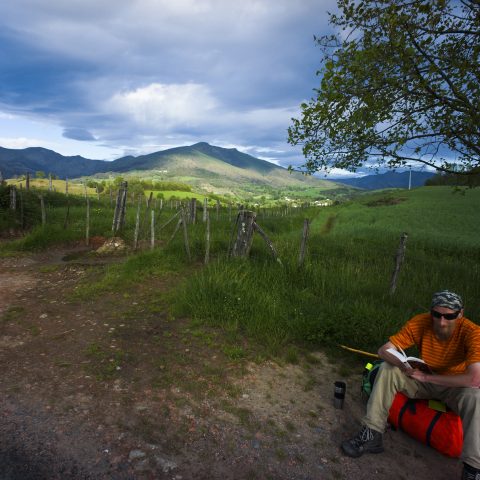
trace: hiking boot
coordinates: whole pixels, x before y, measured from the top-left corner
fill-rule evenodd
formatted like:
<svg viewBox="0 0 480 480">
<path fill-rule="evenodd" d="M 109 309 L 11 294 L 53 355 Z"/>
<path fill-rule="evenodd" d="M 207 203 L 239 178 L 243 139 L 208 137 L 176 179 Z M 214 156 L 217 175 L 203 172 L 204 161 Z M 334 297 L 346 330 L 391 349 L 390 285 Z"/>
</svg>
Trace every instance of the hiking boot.
<svg viewBox="0 0 480 480">
<path fill-rule="evenodd" d="M 465 463 L 464 462 L 464 466 L 462 474 L 461 480 L 480 480 L 480 469 L 477 469 Z"/>
<path fill-rule="evenodd" d="M 380 453 L 384 451 L 383 444 L 383 434 L 364 426 L 360 432 L 356 436 L 349 440 L 342 442 L 341 447 L 343 451 L 347 456 L 356 458 L 361 456 L 364 453 Z"/>
</svg>

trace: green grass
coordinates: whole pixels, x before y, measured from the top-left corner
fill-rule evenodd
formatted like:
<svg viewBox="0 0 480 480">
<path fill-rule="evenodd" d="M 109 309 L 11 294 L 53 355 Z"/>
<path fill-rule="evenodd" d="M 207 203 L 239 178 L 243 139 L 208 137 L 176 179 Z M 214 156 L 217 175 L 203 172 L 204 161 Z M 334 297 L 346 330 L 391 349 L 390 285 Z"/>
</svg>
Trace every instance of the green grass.
<svg viewBox="0 0 480 480">
<path fill-rule="evenodd" d="M 480 222 L 474 220 L 480 205 L 480 189 L 467 190 L 465 195 L 456 192 L 451 187 L 425 187 L 409 191 L 401 190 L 365 195 L 345 208 L 340 209 L 338 221 L 335 230 L 343 234 L 349 233 L 361 238 L 369 238 L 374 237 L 378 234 L 391 234 L 399 236 L 404 231 L 409 234 L 409 241 L 429 245 L 444 246 L 448 248 L 455 244 L 458 248 L 478 246 L 478 240 L 480 233 Z M 406 199 L 395 205 L 372 207 L 367 206 L 373 201 L 388 198 L 401 198 Z"/>
<path fill-rule="evenodd" d="M 476 291 L 479 283 L 480 237 L 480 224 L 477 220 L 480 190 L 470 190 L 465 196 L 454 194 L 450 188 L 432 187 L 409 191 L 397 191 L 366 195 L 358 201 L 320 211 L 312 224 L 308 253 L 304 267 L 300 269 L 296 265 L 300 235 L 300 224 L 293 219 L 278 220 L 270 229 L 269 218 L 261 224 L 271 236 L 283 261 L 283 268 L 269 259 L 261 242 L 254 242 L 250 261 L 219 260 L 190 278 L 175 303 L 180 313 L 194 317 L 197 321 L 242 333 L 254 338 L 274 354 L 279 354 L 292 342 L 305 346 L 345 344 L 373 351 L 410 316 L 427 308 L 433 291 L 448 288 L 461 293 L 467 301 L 467 314 L 475 321 L 478 317 L 480 304 Z M 394 266 L 393 260 L 403 231 L 409 234 L 405 259 L 395 295 L 389 295 L 389 285 Z M 401 202 L 372 207 L 366 204 L 381 198 L 399 196 L 407 198 Z M 332 215 L 337 216 L 334 224 L 324 229 Z M 290 228 L 283 230 L 284 224 L 290 222 Z"/>
<path fill-rule="evenodd" d="M 236 345 L 231 346 L 229 345 L 225 345 L 222 349 L 223 353 L 231 360 L 239 360 L 245 357 L 245 353 L 244 349 L 240 346 Z"/>
<path fill-rule="evenodd" d="M 166 190 L 156 191 L 146 190 L 144 195 L 148 198 L 151 192 L 153 194 L 153 198 L 159 198 L 158 195 L 159 194 L 163 195 L 163 200 L 168 201 L 173 198 L 174 199 L 183 200 L 196 198 L 198 203 L 199 201 L 203 206 L 203 201 L 206 195 L 201 194 L 192 192 L 173 190 Z M 210 206 L 213 204 L 212 202 Z"/>
<path fill-rule="evenodd" d="M 162 275 L 179 272 L 187 266 L 184 258 L 173 255 L 165 255 L 158 249 L 158 250 L 142 252 L 131 256 L 122 264 L 118 265 L 114 264 L 107 267 L 104 273 L 99 280 L 93 281 L 89 278 L 77 288 L 74 295 L 78 298 L 83 299 L 92 298 L 105 292 L 117 292 L 128 291 L 129 287 L 138 282 L 143 280 L 147 280 L 149 276 L 156 275 Z"/>
<path fill-rule="evenodd" d="M 370 193 L 334 207 L 289 210 L 286 217 L 284 209 L 258 211 L 257 221 L 272 241 L 283 263 L 277 264 L 260 236 L 255 235 L 249 260 L 228 258 L 227 254 L 234 232 L 235 211 L 231 217 L 228 209 L 222 208 L 218 218 L 211 214 L 211 263 L 202 268 L 205 251 L 205 228 L 199 208 L 196 225 L 188 224 L 188 232 L 191 261 L 186 258 L 182 229 L 169 244 L 177 220 L 155 234 L 159 245 L 155 250 L 129 255 L 124 264 L 109 267 L 98 281 L 91 279 L 77 290 L 77 296 L 91 298 L 105 291 L 124 293 L 136 282 L 147 281 L 149 277 L 171 274 L 186 278 L 181 286 L 168 296 L 172 315 L 189 317 L 197 325 L 207 325 L 224 330 L 230 340 L 224 352 L 231 360 L 241 359 L 246 352 L 241 339 L 247 337 L 263 347 L 265 353 L 279 356 L 292 363 L 299 362 L 298 352 L 340 343 L 374 352 L 411 315 L 426 310 L 433 291 L 447 288 L 458 292 L 466 299 L 466 316 L 477 322 L 480 311 L 478 292 L 480 260 L 478 209 L 480 205 L 480 189 L 467 190 L 464 196 L 447 187 L 426 187 L 412 190 L 395 190 Z M 56 197 L 52 197 L 47 227 L 36 226 L 22 240 L 4 243 L 0 248 L 0 256 L 16 250 L 31 250 L 48 247 L 56 242 L 83 238 L 85 205 L 81 199 L 71 206 L 71 228 L 63 231 L 65 208 Z M 113 211 L 104 203 L 92 202 L 91 235 L 109 235 Z M 395 294 L 390 296 L 389 289 L 396 251 L 403 231 L 408 233 L 406 255 Z M 304 218 L 312 220 L 304 266 L 298 267 L 298 257 Z M 135 209 L 128 205 L 126 229 L 121 233 L 127 244 L 132 245 Z M 163 224 L 177 212 L 166 208 L 157 217 L 157 226 Z M 140 238 L 148 242 L 148 224 L 145 220 Z M 148 217 L 142 209 L 142 218 Z"/>
<path fill-rule="evenodd" d="M 49 178 L 38 179 L 36 178 L 30 178 L 30 188 L 47 191 L 49 187 Z M 68 190 L 71 195 L 84 195 L 85 189 L 82 183 L 69 181 Z M 55 191 L 64 193 L 66 188 L 66 184 L 65 180 L 56 179 L 52 181 L 52 187 Z M 25 179 L 10 179 L 6 181 L 8 185 L 14 185 L 18 188 L 25 188 Z M 86 190 L 88 196 L 96 196 L 96 189 L 87 187 Z"/>
</svg>

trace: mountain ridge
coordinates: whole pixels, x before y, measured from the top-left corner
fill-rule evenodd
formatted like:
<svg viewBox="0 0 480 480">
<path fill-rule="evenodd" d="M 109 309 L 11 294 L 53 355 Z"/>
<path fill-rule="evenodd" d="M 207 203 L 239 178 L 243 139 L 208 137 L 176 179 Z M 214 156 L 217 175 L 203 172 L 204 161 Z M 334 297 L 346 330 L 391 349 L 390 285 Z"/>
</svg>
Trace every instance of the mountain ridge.
<svg viewBox="0 0 480 480">
<path fill-rule="evenodd" d="M 190 146 L 180 146 L 143 155 L 135 156 L 129 155 L 112 161 L 88 159 L 79 155 L 71 156 L 64 156 L 54 151 L 40 147 L 30 147 L 23 149 L 11 149 L 0 147 L 0 170 L 5 178 L 28 173 L 32 174 L 39 170 L 59 176 L 72 178 L 110 172 L 126 172 L 132 170 L 151 170 L 165 165 L 172 156 L 181 155 L 193 156 L 198 158 L 199 154 L 222 161 L 232 166 L 243 169 L 252 169 L 259 172 L 266 173 L 275 170 L 287 171 L 282 167 L 266 161 L 241 152 L 234 148 L 230 149 L 213 146 L 205 142 L 199 142 Z"/>
<path fill-rule="evenodd" d="M 386 188 L 408 188 L 410 171 L 402 172 L 389 171 L 381 174 L 369 175 L 363 177 L 344 179 L 331 179 L 336 182 L 345 184 L 354 187 L 361 188 L 367 190 L 374 190 Z M 427 172 L 415 171 L 411 170 L 411 186 L 412 188 L 423 186 L 426 180 L 434 176 L 436 172 Z"/>
<path fill-rule="evenodd" d="M 72 156 L 64 156 L 52 150 L 41 147 L 30 147 L 23 149 L 11 149 L 0 147 L 0 170 L 5 178 L 11 177 L 27 173 L 33 173 L 36 171 L 43 171 L 64 177 L 74 177 L 95 174 L 105 161 L 101 160 L 91 160 L 78 155 Z M 68 172 L 64 169 L 66 163 L 70 168 Z"/>
<path fill-rule="evenodd" d="M 58 177 L 71 179 L 83 177 L 111 178 L 117 176 L 147 178 L 153 180 L 172 180 L 184 182 L 199 190 L 220 193 L 238 193 L 242 190 L 258 196 L 263 190 L 275 196 L 275 190 L 281 190 L 288 194 L 288 190 L 307 190 L 312 188 L 319 191 L 340 191 L 344 194 L 354 188 L 369 190 L 385 188 L 408 188 L 410 172 L 390 172 L 351 179 L 322 179 L 312 176 L 305 176 L 297 172 L 291 172 L 280 166 L 239 151 L 235 148 L 225 148 L 212 145 L 205 142 L 198 142 L 188 146 L 181 146 L 137 156 L 128 155 L 112 161 L 88 159 L 79 155 L 65 156 L 42 147 L 30 147 L 23 149 L 8 149 L 0 146 L 0 171 L 5 179 L 28 173 L 33 174 L 38 171 L 54 174 Z M 411 187 L 422 186 L 434 173 L 411 171 Z"/>
<path fill-rule="evenodd" d="M 277 199 L 295 197 L 301 199 L 319 200 L 338 195 L 347 195 L 354 189 L 331 181 L 303 175 L 297 172 L 292 173 L 280 166 L 239 151 L 234 148 L 228 149 L 211 145 L 205 142 L 199 142 L 189 146 L 176 147 L 136 157 L 130 156 L 121 157 L 113 161 L 92 160 L 79 156 L 66 157 L 56 152 L 36 146 L 20 150 L 0 148 L 0 170 L 4 178 L 42 171 L 47 175 L 51 173 L 62 179 L 66 178 L 73 179 L 83 177 L 111 180 L 115 177 L 133 178 L 157 181 L 175 181 L 189 184 L 195 191 L 225 195 L 232 195 L 242 199 L 265 197 Z"/>
</svg>

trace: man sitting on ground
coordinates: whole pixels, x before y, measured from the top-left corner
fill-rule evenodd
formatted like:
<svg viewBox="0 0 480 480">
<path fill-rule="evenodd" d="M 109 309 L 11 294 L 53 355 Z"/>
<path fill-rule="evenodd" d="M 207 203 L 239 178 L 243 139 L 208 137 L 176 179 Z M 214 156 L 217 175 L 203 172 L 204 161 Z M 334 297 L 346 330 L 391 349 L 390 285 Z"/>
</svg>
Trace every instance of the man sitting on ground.
<svg viewBox="0 0 480 480">
<path fill-rule="evenodd" d="M 361 431 L 353 438 L 342 443 L 341 448 L 347 456 L 358 457 L 365 453 L 379 453 L 383 451 L 382 435 L 385 430 L 390 407 L 397 392 L 402 392 L 410 398 L 437 399 L 442 401 L 462 418 L 464 440 L 461 458 L 464 463 L 462 480 L 480 480 L 480 327 L 463 316 L 464 311 L 462 298 L 458 295 L 446 290 L 433 294 L 430 312 L 417 315 L 410 319 L 398 333 L 392 336 L 378 351 L 380 358 L 384 360 L 377 376 L 368 404 Z M 418 347 L 421 357 L 432 369 L 434 373 L 429 374 L 416 369 L 409 368 L 396 357 L 387 351 L 387 348 L 406 349 L 414 345 Z"/>
</svg>

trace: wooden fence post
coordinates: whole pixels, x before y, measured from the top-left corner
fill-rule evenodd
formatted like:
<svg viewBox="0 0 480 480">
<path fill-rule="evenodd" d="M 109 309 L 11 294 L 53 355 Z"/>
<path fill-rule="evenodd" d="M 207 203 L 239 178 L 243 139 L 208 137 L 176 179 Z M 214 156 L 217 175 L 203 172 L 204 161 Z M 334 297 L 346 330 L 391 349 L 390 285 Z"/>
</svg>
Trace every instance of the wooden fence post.
<svg viewBox="0 0 480 480">
<path fill-rule="evenodd" d="M 10 188 L 10 209 L 12 210 L 16 210 L 16 187 L 13 185 L 11 185 Z"/>
<path fill-rule="evenodd" d="M 207 209 L 206 222 L 206 239 L 205 256 L 204 263 L 206 266 L 209 262 L 210 242 L 210 219 L 208 214 L 208 210 Z"/>
<path fill-rule="evenodd" d="M 203 220 L 204 224 L 207 220 L 208 214 L 208 201 L 207 197 L 204 198 L 203 207 Z"/>
<path fill-rule="evenodd" d="M 30 187 L 30 175 L 27 171 L 25 179 L 25 187 L 26 191 L 29 191 Z"/>
<path fill-rule="evenodd" d="M 262 237 L 271 251 L 276 261 L 281 265 L 282 265 L 282 263 L 274 246 L 272 242 L 261 228 L 256 222 L 254 222 L 253 227 Z"/>
<path fill-rule="evenodd" d="M 302 238 L 301 245 L 298 262 L 298 266 L 300 267 L 302 266 L 304 261 L 306 248 L 309 234 L 309 219 L 304 219 L 303 233 Z"/>
<path fill-rule="evenodd" d="M 45 208 L 44 199 L 43 195 L 39 195 L 40 201 L 41 210 L 42 226 L 44 227 L 46 224 L 46 212 Z"/>
<path fill-rule="evenodd" d="M 145 198 L 146 205 L 146 209 L 144 214 L 141 219 L 140 223 L 140 227 L 139 227 L 141 232 L 145 232 L 143 230 L 148 228 L 148 220 L 149 212 L 148 212 L 151 207 L 151 203 L 152 197 L 153 192 L 152 191 L 149 197 L 143 196 L 139 197 L 139 201 L 143 198 Z M 145 235 L 148 236 L 147 232 Z"/>
<path fill-rule="evenodd" d="M 123 187 L 124 189 L 122 199 L 121 212 L 120 218 L 119 229 L 123 228 L 125 224 L 126 213 L 127 199 L 128 184 L 125 180 L 125 182 L 123 182 Z"/>
<path fill-rule="evenodd" d="M 65 194 L 68 196 L 69 191 L 68 190 L 69 185 L 68 184 L 68 177 L 66 177 L 65 182 Z"/>
<path fill-rule="evenodd" d="M 124 181 L 121 185 L 118 192 L 113 221 L 112 230 L 114 235 L 118 231 L 124 226 L 125 222 L 126 206 L 127 196 L 128 182 Z"/>
<path fill-rule="evenodd" d="M 69 220 L 70 202 L 68 192 L 66 195 L 67 204 L 67 208 L 64 222 L 63 229 L 65 230 L 67 228 Z M 67 193 L 68 191 L 68 186 L 67 188 Z"/>
<path fill-rule="evenodd" d="M 185 212 L 186 211 L 182 210 L 182 218 L 181 218 L 183 226 L 184 242 L 186 252 L 188 260 L 190 261 L 191 260 L 191 256 L 189 246 L 188 235 L 186 217 Z"/>
<path fill-rule="evenodd" d="M 406 248 L 406 242 L 408 237 L 407 233 L 403 233 L 400 239 L 400 243 L 395 257 L 394 258 L 395 263 L 395 267 L 394 271 L 392 275 L 390 286 L 390 294 L 393 295 L 396 289 L 398 276 L 400 271 L 401 266 L 404 260 Z"/>
<path fill-rule="evenodd" d="M 112 231 L 114 235 L 116 233 L 117 227 L 119 214 L 121 202 L 122 190 L 120 187 L 117 193 L 117 197 L 116 200 L 114 213 L 112 225 Z"/>
<path fill-rule="evenodd" d="M 25 223 L 24 206 L 22 190 L 22 188 L 20 188 L 19 194 L 20 206 L 20 210 L 21 226 L 22 230 L 25 229 Z"/>
<path fill-rule="evenodd" d="M 98 185 L 97 183 L 95 187 L 96 187 L 97 200 L 100 200 L 100 195 Z"/>
<path fill-rule="evenodd" d="M 89 237 L 90 217 L 90 200 L 87 196 L 86 203 L 86 246 L 90 245 L 89 244 Z"/>
<path fill-rule="evenodd" d="M 52 176 L 50 172 L 49 174 L 49 185 L 48 190 L 51 191 L 53 190 L 52 185 Z"/>
<path fill-rule="evenodd" d="M 148 199 L 146 197 L 146 205 L 147 209 L 151 208 L 151 206 L 153 195 L 153 191 L 151 191 L 149 196 Z"/>
<path fill-rule="evenodd" d="M 136 216 L 135 230 L 134 237 L 134 250 L 136 250 L 138 245 L 138 240 L 140 221 L 140 213 L 141 203 L 141 198 L 139 198 L 138 201 Z"/>
<path fill-rule="evenodd" d="M 237 230 L 236 239 L 230 252 L 231 256 L 235 256 L 244 257 L 248 256 L 252 244 L 254 231 L 253 226 L 255 222 L 256 216 L 255 212 L 241 210 L 238 214 L 236 224 Z"/>
<path fill-rule="evenodd" d="M 3 185 L 4 181 L 3 175 L 1 171 L 0 172 L 0 185 Z"/>
<path fill-rule="evenodd" d="M 190 217 L 189 219 L 190 223 L 195 224 L 196 222 L 196 198 L 192 198 L 190 202 Z"/>
<path fill-rule="evenodd" d="M 151 213 L 151 249 L 153 250 L 155 246 L 155 212 L 152 208 Z"/>
</svg>

